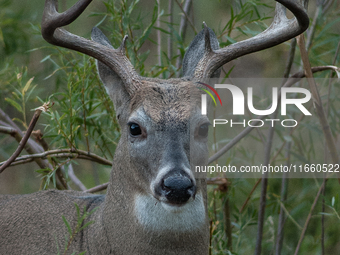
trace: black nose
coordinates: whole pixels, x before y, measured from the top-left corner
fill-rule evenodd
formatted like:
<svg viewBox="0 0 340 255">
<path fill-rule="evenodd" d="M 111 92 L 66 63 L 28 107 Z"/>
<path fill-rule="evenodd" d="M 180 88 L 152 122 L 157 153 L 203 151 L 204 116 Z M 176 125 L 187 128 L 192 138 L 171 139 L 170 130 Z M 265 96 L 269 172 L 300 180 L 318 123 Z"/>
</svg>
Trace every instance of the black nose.
<svg viewBox="0 0 340 255">
<path fill-rule="evenodd" d="M 178 204 L 178 205 L 186 203 L 190 197 L 195 197 L 196 188 L 193 182 L 189 176 L 183 171 L 173 171 L 165 175 L 160 184 L 156 188 L 156 192 L 161 196 L 165 196 L 168 202 L 174 204 Z"/>
</svg>

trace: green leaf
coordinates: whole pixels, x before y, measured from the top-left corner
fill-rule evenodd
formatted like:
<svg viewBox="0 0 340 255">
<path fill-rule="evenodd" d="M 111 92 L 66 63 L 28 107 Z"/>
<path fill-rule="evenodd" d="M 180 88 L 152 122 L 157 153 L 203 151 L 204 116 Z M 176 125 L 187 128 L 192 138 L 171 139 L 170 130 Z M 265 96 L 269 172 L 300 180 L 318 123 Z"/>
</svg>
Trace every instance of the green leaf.
<svg viewBox="0 0 340 255">
<path fill-rule="evenodd" d="M 79 231 L 83 230 L 84 229 L 90 225 L 94 223 L 94 221 L 90 221 L 85 224 L 80 228 L 79 227 Z"/>
<path fill-rule="evenodd" d="M 31 84 L 34 79 L 34 77 L 30 78 L 29 80 L 24 87 L 22 91 L 23 96 L 28 90 Z"/>
<path fill-rule="evenodd" d="M 66 216 L 62 216 L 62 218 L 67 228 L 70 235 L 72 235 L 72 230 L 70 226 L 70 225 L 65 217 Z"/>
<path fill-rule="evenodd" d="M 9 98 L 5 98 L 5 101 L 9 103 L 14 107 L 21 113 L 23 113 L 22 107 L 16 102 L 13 100 Z"/>
</svg>

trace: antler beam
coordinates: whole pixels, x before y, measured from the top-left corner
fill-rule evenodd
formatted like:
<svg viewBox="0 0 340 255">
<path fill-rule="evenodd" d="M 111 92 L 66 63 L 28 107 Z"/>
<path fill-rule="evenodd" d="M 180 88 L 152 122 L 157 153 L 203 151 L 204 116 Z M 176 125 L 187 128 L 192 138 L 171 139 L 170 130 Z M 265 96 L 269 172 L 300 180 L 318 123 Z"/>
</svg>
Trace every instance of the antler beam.
<svg viewBox="0 0 340 255">
<path fill-rule="evenodd" d="M 307 5 L 307 0 L 304 1 L 304 6 L 292 0 L 277 0 L 275 1 L 280 2 L 276 4 L 276 11 L 274 19 L 271 25 L 264 31 L 256 36 L 243 41 L 238 42 L 218 50 L 211 50 L 209 39 L 209 33 L 208 29 L 205 29 L 206 35 L 206 51 L 204 56 L 197 65 L 194 76 L 195 79 L 199 80 L 210 77 L 217 69 L 232 60 L 247 54 L 251 53 L 275 46 L 292 38 L 293 38 L 302 33 L 308 28 L 309 23 L 309 19 L 305 9 Z M 286 7 L 294 14 L 295 18 L 289 19 L 286 16 Z"/>
<path fill-rule="evenodd" d="M 54 45 L 59 46 L 77 51 L 93 57 L 100 61 L 116 72 L 123 82 L 128 92 L 131 93 L 137 89 L 138 89 L 140 82 L 140 77 L 136 72 L 129 60 L 125 55 L 124 49 L 125 37 L 121 46 L 117 49 L 110 48 L 98 43 L 73 34 L 67 31 L 62 27 L 72 23 L 86 8 L 93 0 L 80 0 L 69 9 L 62 13 L 58 13 L 58 0 L 46 0 L 43 16 L 41 29 L 43 38 L 48 42 Z"/>
</svg>

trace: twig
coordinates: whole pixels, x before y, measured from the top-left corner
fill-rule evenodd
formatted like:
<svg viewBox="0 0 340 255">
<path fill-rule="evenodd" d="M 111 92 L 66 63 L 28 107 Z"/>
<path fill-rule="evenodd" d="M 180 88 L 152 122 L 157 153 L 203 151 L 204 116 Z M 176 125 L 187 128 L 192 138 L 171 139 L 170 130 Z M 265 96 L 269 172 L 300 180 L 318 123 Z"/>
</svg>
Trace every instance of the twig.
<svg viewBox="0 0 340 255">
<path fill-rule="evenodd" d="M 329 81 L 327 97 L 326 108 L 325 112 L 327 115 L 328 117 L 329 111 L 329 102 L 331 91 L 332 86 L 331 85 L 331 79 L 333 75 L 334 71 L 332 71 L 329 77 L 330 77 Z M 336 63 L 337 58 L 340 48 L 340 41 L 339 41 L 332 64 L 334 66 Z"/>
<path fill-rule="evenodd" d="M 327 0 L 323 2 L 323 7 L 322 14 L 325 15 L 331 6 L 333 4 L 334 0 Z"/>
<path fill-rule="evenodd" d="M 162 59 L 161 42 L 161 32 L 158 28 L 157 33 L 157 44 L 158 60 L 158 65 L 161 66 L 162 66 Z M 161 27 L 160 18 L 160 0 L 157 0 L 157 16 L 156 25 L 159 29 Z"/>
<path fill-rule="evenodd" d="M 312 215 L 312 213 L 314 210 L 321 193 L 324 188 L 327 181 L 327 179 L 323 179 L 323 182 L 319 189 L 317 194 L 311 207 L 310 211 L 308 215 L 301 234 L 294 255 L 298 255 L 299 250 L 305 235 L 308 225 Z"/>
<path fill-rule="evenodd" d="M 8 134 L 14 137 L 18 133 L 16 129 L 15 131 L 15 129 L 10 127 L 0 126 L 0 133 L 3 133 Z"/>
<path fill-rule="evenodd" d="M 322 255 L 325 255 L 325 230 L 324 226 L 325 222 L 325 195 L 326 185 L 326 181 L 322 191 L 323 198 L 322 201 L 322 208 L 321 225 L 321 245 Z M 324 180 L 325 182 L 325 179 Z"/>
<path fill-rule="evenodd" d="M 321 226 L 321 245 L 322 255 L 325 255 L 325 208 L 325 204 L 326 186 L 326 182 L 322 192 L 323 197 L 322 202 L 322 207 Z M 327 99 L 326 104 L 326 108 L 325 112 L 327 117 L 329 116 L 329 105 L 331 90 L 332 86 L 331 83 L 331 79 L 334 72 L 332 71 L 330 75 L 330 77 L 328 87 Z M 332 64 L 335 65 L 340 48 L 340 41 L 339 41 Z M 328 154 L 326 149 L 327 147 L 325 144 L 324 155 L 324 162 L 327 162 Z M 328 2 L 332 2 L 332 0 L 331 1 Z"/>
<path fill-rule="evenodd" d="M 316 1 L 317 6 L 316 9 L 313 19 L 313 21 L 309 29 L 308 30 L 307 40 L 306 45 L 306 49 L 309 50 L 311 46 L 312 41 L 315 33 L 315 29 L 317 24 L 320 13 L 322 13 L 322 1 Z"/>
<path fill-rule="evenodd" d="M 187 21 L 188 21 L 192 29 L 193 29 L 196 35 L 198 32 L 195 27 L 193 23 L 189 17 L 188 15 L 192 2 L 192 0 L 188 0 L 185 2 L 184 9 L 182 6 L 178 1 L 179 0 L 176 0 L 176 2 L 180 8 L 183 13 L 185 18 L 183 20 L 183 15 L 182 17 L 180 27 L 180 33 L 181 37 L 183 32 L 184 34 L 187 26 L 186 20 Z"/>
<path fill-rule="evenodd" d="M 168 21 L 169 25 L 168 30 L 169 33 L 168 38 L 168 57 L 171 63 L 172 58 L 173 42 L 172 44 L 173 38 L 173 33 L 172 29 L 173 23 L 173 0 L 169 0 L 168 9 Z"/>
<path fill-rule="evenodd" d="M 33 135 L 35 136 L 37 142 L 43 147 L 44 151 L 48 151 L 49 147 L 47 143 L 43 137 L 41 130 L 36 130 L 38 131 L 33 131 L 32 134 Z M 56 169 L 56 175 L 59 180 L 61 183 L 64 189 L 70 189 L 70 188 L 64 175 L 62 171 L 63 167 L 62 165 L 61 167 Z M 54 158 L 52 158 L 53 166 L 54 167 L 59 164 L 58 163 Z M 45 181 L 45 178 L 43 179 L 42 180 L 42 185 Z"/>
<path fill-rule="evenodd" d="M 258 224 L 257 237 L 255 250 L 255 254 L 257 255 L 261 255 L 262 245 L 263 231 L 266 202 L 266 197 L 268 181 L 268 173 L 264 173 L 266 174 L 262 177 L 262 183 L 260 201 L 260 207 L 258 215 Z M 270 160 L 271 150 L 273 138 L 274 137 L 275 125 L 271 125 L 269 129 L 267 137 L 267 139 L 265 147 L 264 161 L 264 165 L 268 165 Z M 271 119 L 277 119 L 278 109 L 276 109 L 272 115 Z M 280 104 L 281 98 L 281 96 L 278 100 L 278 104 Z"/>
<path fill-rule="evenodd" d="M 12 133 L 15 135 L 12 135 L 19 144 L 23 137 L 24 136 L 22 131 L 19 128 L 11 119 L 5 112 L 0 109 L 0 117 L 5 121 L 0 121 L 1 124 L 10 128 L 15 129 L 15 133 Z M 39 153 L 43 151 L 43 148 L 37 143 L 31 139 L 28 139 L 28 140 L 24 147 L 28 154 L 32 154 Z M 41 169 L 51 169 L 54 167 L 48 162 L 40 158 L 35 158 L 34 160 Z M 61 182 L 58 178 L 56 184 L 57 189 L 63 189 L 62 186 Z M 27 160 L 27 162 L 32 162 L 32 160 Z M 15 163 L 10 164 L 15 166 Z"/>
<path fill-rule="evenodd" d="M 261 255 L 261 248 L 263 232 L 264 219 L 266 202 L 266 198 L 268 181 L 268 173 L 265 173 L 265 174 L 262 179 L 261 193 L 260 200 L 260 208 L 258 214 L 258 221 L 257 238 L 256 242 L 255 253 L 253 254 L 260 255 Z"/>
<path fill-rule="evenodd" d="M 281 252 L 283 243 L 284 231 L 285 217 L 284 202 L 285 202 L 287 198 L 288 182 L 289 181 L 288 177 L 288 173 L 283 173 L 283 176 L 281 184 L 281 203 L 279 216 L 277 233 L 276 246 L 275 251 L 275 255 L 281 255 Z M 290 164 L 290 152 L 291 142 L 286 143 L 286 166 Z"/>
<path fill-rule="evenodd" d="M 73 168 L 72 164 L 70 162 L 68 170 L 68 175 L 69 177 L 76 186 L 82 191 L 84 191 L 88 189 L 85 186 L 78 178 L 75 174 Z"/>
<path fill-rule="evenodd" d="M 47 151 L 48 149 L 48 144 L 43 137 L 43 135 L 40 129 L 38 130 L 32 132 L 32 133 L 35 137 L 38 142 L 39 142 L 42 147 L 43 147 L 44 151 Z"/>
<path fill-rule="evenodd" d="M 246 200 L 239 211 L 241 213 L 242 213 L 244 209 L 251 197 L 253 193 L 256 189 L 259 184 L 260 184 L 262 180 L 260 177 L 260 180 L 259 178 L 253 187 L 251 191 L 248 195 L 247 199 Z"/>
<path fill-rule="evenodd" d="M 106 189 L 107 188 L 109 183 L 106 183 L 99 185 L 84 191 L 83 192 L 89 193 L 93 193 L 101 191 Z"/>
<path fill-rule="evenodd" d="M 47 110 L 49 107 L 49 103 L 45 103 L 44 105 L 36 109 L 25 135 L 24 136 L 20 142 L 18 147 L 11 157 L 0 167 L 0 173 L 4 171 L 18 156 L 24 148 L 39 118 L 42 111 L 47 111 Z"/>
<path fill-rule="evenodd" d="M 305 46 L 304 35 L 300 35 L 298 38 L 298 44 L 300 49 L 301 57 L 303 62 L 304 68 L 309 86 L 311 91 L 315 109 L 321 125 L 323 133 L 324 134 L 328 149 L 329 149 L 330 153 L 333 163 L 340 163 L 339 158 L 332 133 L 327 119 L 325 114 L 320 96 L 314 79 L 309 60 L 307 52 Z M 340 178 L 339 181 L 340 183 Z"/>
<path fill-rule="evenodd" d="M 17 158 L 16 159 L 12 165 L 16 165 L 18 164 L 30 162 L 37 158 L 45 159 L 48 156 L 60 158 L 72 158 L 77 157 L 77 158 L 90 160 L 105 165 L 112 166 L 112 162 L 95 154 L 88 152 L 80 150 L 70 149 L 58 149 L 56 150 L 52 150 L 36 154 L 25 155 Z M 5 163 L 1 161 L 0 166 L 4 164 Z"/>
<path fill-rule="evenodd" d="M 17 131 L 20 136 L 20 140 L 18 141 L 19 143 L 21 139 L 24 135 L 21 130 L 9 116 L 0 108 L 0 118 L 2 118 L 6 123 Z M 31 151 L 34 151 L 39 152 L 43 151 L 41 147 L 36 143 L 29 139 L 28 141 L 28 145 L 29 145 Z"/>
<path fill-rule="evenodd" d="M 225 190 L 226 195 L 226 199 L 224 205 L 224 210 L 225 226 L 225 230 L 227 238 L 227 246 L 229 251 L 232 251 L 232 231 L 231 216 L 231 212 L 229 200 L 228 189 L 228 185 L 226 185 L 226 192 Z"/>
<path fill-rule="evenodd" d="M 181 36 L 183 43 L 185 39 L 186 30 L 189 19 L 187 14 L 189 13 L 192 4 L 192 0 L 186 0 L 186 1 L 183 9 L 182 7 L 178 1 L 179 0 L 176 0 L 176 2 L 180 7 L 184 15 L 181 18 L 179 30 L 179 35 Z M 176 69 L 179 70 L 182 63 L 181 52 L 179 48 L 177 51 L 178 58 L 177 59 L 176 65 Z M 196 29 L 194 28 L 193 28 L 194 30 Z"/>
</svg>

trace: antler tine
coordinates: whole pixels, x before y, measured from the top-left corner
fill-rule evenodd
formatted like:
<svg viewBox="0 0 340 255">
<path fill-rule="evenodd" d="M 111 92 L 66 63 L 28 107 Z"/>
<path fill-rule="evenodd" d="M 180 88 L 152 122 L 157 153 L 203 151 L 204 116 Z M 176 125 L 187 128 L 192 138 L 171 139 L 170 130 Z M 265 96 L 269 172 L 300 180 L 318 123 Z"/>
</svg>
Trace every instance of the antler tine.
<svg viewBox="0 0 340 255">
<path fill-rule="evenodd" d="M 95 58 L 103 63 L 117 73 L 122 80 L 129 94 L 132 94 L 139 87 L 141 79 L 124 53 L 124 47 L 127 36 L 124 37 L 122 44 L 118 49 L 114 49 L 93 41 L 73 34 L 60 27 L 65 26 L 73 22 L 86 8 L 93 0 L 80 0 L 69 9 L 62 13 L 58 13 L 58 0 L 46 0 L 41 27 L 43 38 L 48 42 L 54 45 L 78 51 Z"/>
<path fill-rule="evenodd" d="M 194 77 L 196 80 L 200 80 L 211 77 L 212 74 L 220 67 L 230 61 L 244 55 L 272 47 L 297 36 L 302 33 L 308 28 L 309 22 L 308 16 L 305 10 L 308 0 L 304 0 L 304 6 L 292 0 L 277 0 L 275 1 L 280 2 L 276 4 L 276 10 L 274 19 L 272 23 L 265 31 L 249 39 L 235 43 L 221 49 L 216 50 L 206 51 L 204 55 L 196 67 Z M 286 16 L 286 8 L 290 10 L 294 14 L 295 18 L 289 20 Z M 209 35 L 204 37 L 209 40 Z M 209 33 L 208 28 L 205 33 Z"/>
</svg>

